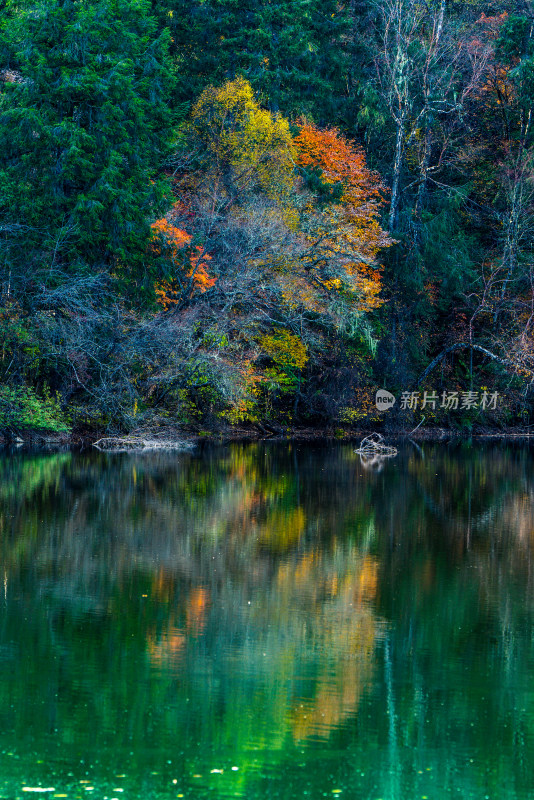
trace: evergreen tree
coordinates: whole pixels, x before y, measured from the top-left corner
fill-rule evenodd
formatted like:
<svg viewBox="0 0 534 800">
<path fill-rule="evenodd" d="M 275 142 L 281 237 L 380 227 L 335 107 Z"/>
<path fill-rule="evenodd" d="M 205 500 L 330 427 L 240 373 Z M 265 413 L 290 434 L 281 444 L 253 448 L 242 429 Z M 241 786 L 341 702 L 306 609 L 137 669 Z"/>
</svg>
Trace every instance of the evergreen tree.
<svg viewBox="0 0 534 800">
<path fill-rule="evenodd" d="M 0 67 L 4 68 L 4 83 L 0 93 L 0 217 L 4 238 L 4 290 L 9 272 L 9 292 L 18 278 L 25 287 L 40 268 L 71 274 L 83 266 L 93 269 L 119 263 L 131 265 L 146 246 L 151 215 L 162 199 L 164 185 L 155 175 L 167 151 L 170 134 L 168 32 L 158 34 L 146 0 L 47 0 L 39 4 L 9 4 L 0 33 Z"/>
<path fill-rule="evenodd" d="M 270 110 L 292 117 L 304 114 L 312 116 L 318 123 L 335 122 L 342 118 L 346 96 L 346 71 L 348 60 L 348 17 L 334 0 L 266 0 L 239 2 L 235 0 L 169 0 L 164 4 L 157 0 L 152 0 L 161 25 L 169 25 L 180 76 L 176 98 L 178 102 L 192 102 L 206 86 L 216 84 L 242 76 L 248 80 Z"/>
</svg>

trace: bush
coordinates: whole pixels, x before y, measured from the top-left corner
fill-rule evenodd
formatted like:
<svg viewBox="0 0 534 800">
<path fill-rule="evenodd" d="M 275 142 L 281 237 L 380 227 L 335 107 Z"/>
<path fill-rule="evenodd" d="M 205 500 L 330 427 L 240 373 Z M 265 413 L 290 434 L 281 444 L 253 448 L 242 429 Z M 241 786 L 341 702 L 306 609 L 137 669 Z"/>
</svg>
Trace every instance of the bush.
<svg viewBox="0 0 534 800">
<path fill-rule="evenodd" d="M 69 430 L 58 403 L 46 390 L 41 398 L 31 388 L 2 386 L 0 390 L 0 429 L 11 430 L 32 429 L 59 432 L 65 432 Z"/>
</svg>

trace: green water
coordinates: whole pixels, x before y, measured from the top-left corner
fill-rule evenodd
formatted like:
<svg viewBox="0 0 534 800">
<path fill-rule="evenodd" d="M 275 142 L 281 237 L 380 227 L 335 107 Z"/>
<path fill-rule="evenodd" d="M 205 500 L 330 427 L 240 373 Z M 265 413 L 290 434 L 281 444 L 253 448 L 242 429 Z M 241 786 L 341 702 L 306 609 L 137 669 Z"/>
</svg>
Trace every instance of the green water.
<svg viewBox="0 0 534 800">
<path fill-rule="evenodd" d="M 107 455 L 97 454 L 0 454 L 0 798 L 46 797 L 109 799 L 238 798 L 253 800 L 337 797 L 390 800 L 469 798 L 500 800 L 534 797 L 534 450 L 508 445 L 405 445 L 394 460 L 365 469 L 351 446 L 252 445 L 207 449 L 185 454 Z"/>
</svg>

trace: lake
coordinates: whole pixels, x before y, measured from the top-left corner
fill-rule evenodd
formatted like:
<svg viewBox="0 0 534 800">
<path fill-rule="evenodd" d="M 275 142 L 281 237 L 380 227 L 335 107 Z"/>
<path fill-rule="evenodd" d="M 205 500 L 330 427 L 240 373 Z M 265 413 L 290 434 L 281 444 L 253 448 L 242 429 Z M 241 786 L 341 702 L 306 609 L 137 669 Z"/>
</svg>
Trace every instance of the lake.
<svg viewBox="0 0 534 800">
<path fill-rule="evenodd" d="M 58 797 L 107 799 L 240 798 L 251 800 L 340 797 L 368 800 L 516 799 L 534 797 L 534 461 L 531 449 L 507 443 L 404 444 L 395 459 L 364 466 L 352 445 L 251 444 L 201 448 L 187 453 L 104 454 L 100 453 L 0 454 L 0 798 Z"/>
</svg>

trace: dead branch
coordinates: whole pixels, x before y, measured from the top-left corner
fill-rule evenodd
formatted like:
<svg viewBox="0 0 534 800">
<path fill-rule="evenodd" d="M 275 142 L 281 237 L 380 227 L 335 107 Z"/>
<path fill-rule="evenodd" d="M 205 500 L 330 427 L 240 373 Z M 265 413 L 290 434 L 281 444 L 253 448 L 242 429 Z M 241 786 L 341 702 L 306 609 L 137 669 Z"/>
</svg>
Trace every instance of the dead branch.
<svg viewBox="0 0 534 800">
<path fill-rule="evenodd" d="M 509 369 L 510 365 L 509 362 L 493 353 L 484 347 L 466 342 L 457 343 L 446 348 L 428 365 L 417 381 L 416 385 L 420 385 L 428 375 L 440 362 L 445 356 L 454 351 L 467 348 L 481 352 L 490 358 L 496 361 Z"/>
<path fill-rule="evenodd" d="M 360 447 L 354 452 L 365 458 L 377 458 L 375 457 L 387 458 L 396 456 L 398 452 L 395 447 L 384 445 L 384 437 L 378 433 L 373 433 L 361 440 Z"/>
</svg>

